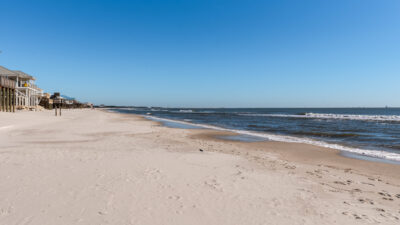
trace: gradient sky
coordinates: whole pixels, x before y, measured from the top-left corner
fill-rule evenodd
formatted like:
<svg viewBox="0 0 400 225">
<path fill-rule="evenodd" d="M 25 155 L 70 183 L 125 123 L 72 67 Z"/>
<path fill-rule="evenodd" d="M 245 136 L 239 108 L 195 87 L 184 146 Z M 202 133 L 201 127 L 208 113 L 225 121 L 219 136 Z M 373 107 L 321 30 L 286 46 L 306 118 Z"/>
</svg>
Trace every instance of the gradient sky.
<svg viewBox="0 0 400 225">
<path fill-rule="evenodd" d="M 273 1 L 200 0 L 174 1 L 163 0 L 121 1 L 72 1 L 41 1 L 0 0 L 0 65 L 32 74 L 37 78 L 37 84 L 47 92 L 60 91 L 64 94 L 98 104 L 133 105 L 179 107 L 337 107 L 400 106 L 400 1 L 394 0 L 292 1 L 279 0 Z"/>
</svg>

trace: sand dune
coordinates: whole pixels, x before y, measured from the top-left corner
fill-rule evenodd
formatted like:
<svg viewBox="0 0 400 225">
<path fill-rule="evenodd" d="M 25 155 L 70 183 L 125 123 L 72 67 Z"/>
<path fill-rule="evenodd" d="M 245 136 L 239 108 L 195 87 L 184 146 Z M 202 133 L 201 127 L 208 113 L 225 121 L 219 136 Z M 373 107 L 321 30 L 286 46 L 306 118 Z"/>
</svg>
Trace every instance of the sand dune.
<svg viewBox="0 0 400 225">
<path fill-rule="evenodd" d="M 272 142 L 246 143 L 215 139 L 215 135 L 227 135 L 220 132 L 205 130 L 187 130 L 162 127 L 158 123 L 145 120 L 137 116 L 110 113 L 97 110 L 63 111 L 63 117 L 54 117 L 53 112 L 38 112 L 0 113 L 0 224 L 35 224 L 39 225 L 72 224 L 217 224 L 382 224 L 400 224 L 400 166 L 345 158 L 334 151 L 313 146 Z"/>
</svg>

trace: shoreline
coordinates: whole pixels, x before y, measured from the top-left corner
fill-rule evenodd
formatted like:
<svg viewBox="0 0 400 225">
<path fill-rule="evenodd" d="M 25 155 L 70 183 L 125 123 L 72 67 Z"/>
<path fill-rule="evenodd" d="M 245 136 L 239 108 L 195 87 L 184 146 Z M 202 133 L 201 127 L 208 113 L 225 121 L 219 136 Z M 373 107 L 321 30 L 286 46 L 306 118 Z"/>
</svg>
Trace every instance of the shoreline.
<svg viewBox="0 0 400 225">
<path fill-rule="evenodd" d="M 223 139 L 219 136 L 234 136 L 240 134 L 229 131 L 220 131 L 207 128 L 197 129 L 173 128 L 163 125 L 163 122 L 153 120 L 141 115 L 106 111 L 109 113 L 121 114 L 129 117 L 130 116 L 153 123 L 158 126 L 159 126 L 169 129 L 187 130 L 189 138 L 198 139 L 215 142 L 226 143 L 231 143 L 239 146 L 239 149 L 244 149 L 254 151 L 263 151 L 279 155 L 283 160 L 316 166 L 323 164 L 332 164 L 332 167 L 348 171 L 349 169 L 354 170 L 354 168 L 364 175 L 370 174 L 376 176 L 388 176 L 388 181 L 392 178 L 400 179 L 400 164 L 368 160 L 344 156 L 340 150 L 303 143 L 293 143 L 274 141 L 246 142 Z M 241 153 L 247 155 L 247 152 L 242 151 Z M 230 154 L 230 152 L 222 152 Z"/>
<path fill-rule="evenodd" d="M 343 151 L 304 143 L 294 143 L 275 141 L 246 142 L 234 140 L 222 139 L 221 136 L 235 136 L 241 134 L 229 131 L 220 131 L 207 128 L 203 128 L 198 130 L 194 129 L 188 129 L 191 138 L 199 138 L 205 140 L 210 140 L 216 142 L 230 142 L 239 145 L 243 148 L 254 150 L 256 149 L 279 154 L 285 160 L 302 163 L 310 164 L 315 166 L 322 163 L 328 163 L 337 164 L 344 169 L 351 165 L 360 170 L 366 170 L 370 173 L 376 173 L 389 174 L 394 177 L 400 179 L 400 163 L 390 163 L 386 161 L 377 161 L 354 158 L 343 155 Z M 125 114 L 136 116 L 144 120 L 156 123 L 157 125 L 172 129 L 186 129 L 184 128 L 173 128 L 166 126 L 161 122 L 150 119 L 145 116 L 134 114 Z M 321 160 L 320 163 L 315 163 L 314 159 Z M 109 112 L 112 113 L 119 113 L 117 112 Z"/>
<path fill-rule="evenodd" d="M 310 139 L 311 141 L 310 143 L 298 141 L 302 138 L 288 136 L 286 137 L 295 139 L 295 141 L 286 140 L 268 140 L 269 137 L 262 137 L 259 135 L 280 136 L 273 134 L 264 134 L 260 133 L 258 136 L 257 132 L 244 130 L 223 128 L 212 125 L 204 124 L 198 124 L 185 121 L 169 119 L 158 117 L 151 115 L 147 115 L 133 114 L 142 117 L 151 121 L 159 122 L 167 127 L 171 128 L 192 129 L 199 129 L 214 130 L 221 131 L 222 134 L 227 133 L 227 135 L 222 135 L 220 136 L 233 137 L 239 137 L 242 135 L 256 138 L 256 141 L 242 141 L 245 142 L 271 142 L 284 143 L 303 144 L 317 147 L 329 150 L 337 151 L 341 156 L 348 158 L 391 164 L 400 165 L 400 161 L 393 159 L 385 157 L 381 157 L 382 153 L 384 154 L 388 154 L 390 153 L 380 150 L 367 150 L 344 146 L 343 145 Z M 170 123 L 181 124 L 184 126 L 178 126 L 172 125 L 171 127 Z M 125 113 L 114 111 L 109 111 L 112 112 L 126 114 L 130 114 L 132 113 Z M 394 153 L 398 159 L 398 153 Z M 226 140 L 230 140 L 227 137 Z"/>
<path fill-rule="evenodd" d="M 13 124 L 12 128 L 0 130 L 0 175 L 3 179 L 0 183 L 0 224 L 19 224 L 23 222 L 37 225 L 50 224 L 232 224 L 398 224 L 400 216 L 398 208 L 400 201 L 400 166 L 341 157 L 336 151 L 304 144 L 269 142 L 241 142 L 215 138 L 220 135 L 229 134 L 220 131 L 170 128 L 162 126 L 159 122 L 151 121 L 138 115 L 94 110 L 70 110 L 63 112 L 63 117 L 55 117 L 51 111 L 10 114 L 0 114 L 0 127 Z"/>
</svg>

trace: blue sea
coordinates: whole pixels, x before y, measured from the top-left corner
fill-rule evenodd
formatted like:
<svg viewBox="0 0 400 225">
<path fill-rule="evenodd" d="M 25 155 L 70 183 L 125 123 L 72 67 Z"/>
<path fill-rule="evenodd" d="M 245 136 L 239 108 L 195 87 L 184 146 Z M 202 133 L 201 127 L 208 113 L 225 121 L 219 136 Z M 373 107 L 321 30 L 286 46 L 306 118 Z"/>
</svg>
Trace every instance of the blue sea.
<svg viewBox="0 0 400 225">
<path fill-rule="evenodd" d="M 112 110 L 122 113 L 130 113 L 143 115 L 150 119 L 157 120 L 167 123 L 181 124 L 183 128 L 203 128 L 230 131 L 240 134 L 235 139 L 245 141 L 278 141 L 300 143 L 306 143 L 340 150 L 346 153 L 400 162 L 400 108 L 218 108 L 165 108 L 131 107 L 129 108 L 116 108 Z"/>
</svg>

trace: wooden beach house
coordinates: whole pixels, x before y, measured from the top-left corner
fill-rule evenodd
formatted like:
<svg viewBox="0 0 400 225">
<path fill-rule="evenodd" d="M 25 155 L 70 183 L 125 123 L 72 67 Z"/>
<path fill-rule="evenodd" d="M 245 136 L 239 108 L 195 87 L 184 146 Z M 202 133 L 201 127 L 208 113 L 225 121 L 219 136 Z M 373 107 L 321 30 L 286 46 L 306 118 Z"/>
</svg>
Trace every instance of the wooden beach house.
<svg viewBox="0 0 400 225">
<path fill-rule="evenodd" d="M 5 112 L 15 112 L 16 102 L 16 81 L 8 78 L 13 75 L 15 73 L 5 68 L 0 66 L 0 111 Z"/>
<path fill-rule="evenodd" d="M 36 86 L 34 82 L 36 79 L 32 76 L 21 71 L 13 71 L 16 75 L 15 77 L 11 77 L 11 79 L 14 78 L 16 82 L 17 86 L 16 87 L 16 104 L 17 108 L 21 109 L 25 108 L 30 109 L 36 109 L 39 104 L 40 100 L 40 99 L 43 95 L 43 90 Z"/>
<path fill-rule="evenodd" d="M 34 82 L 35 78 L 32 76 L 21 71 L 16 71 L 7 69 L 1 66 L 0 67 L 1 71 L 4 71 L 0 75 L 1 76 L 13 81 L 15 92 L 14 98 L 15 107 L 18 109 L 37 109 L 38 105 L 39 105 L 40 99 L 43 95 L 43 90 L 37 87 Z"/>
</svg>

